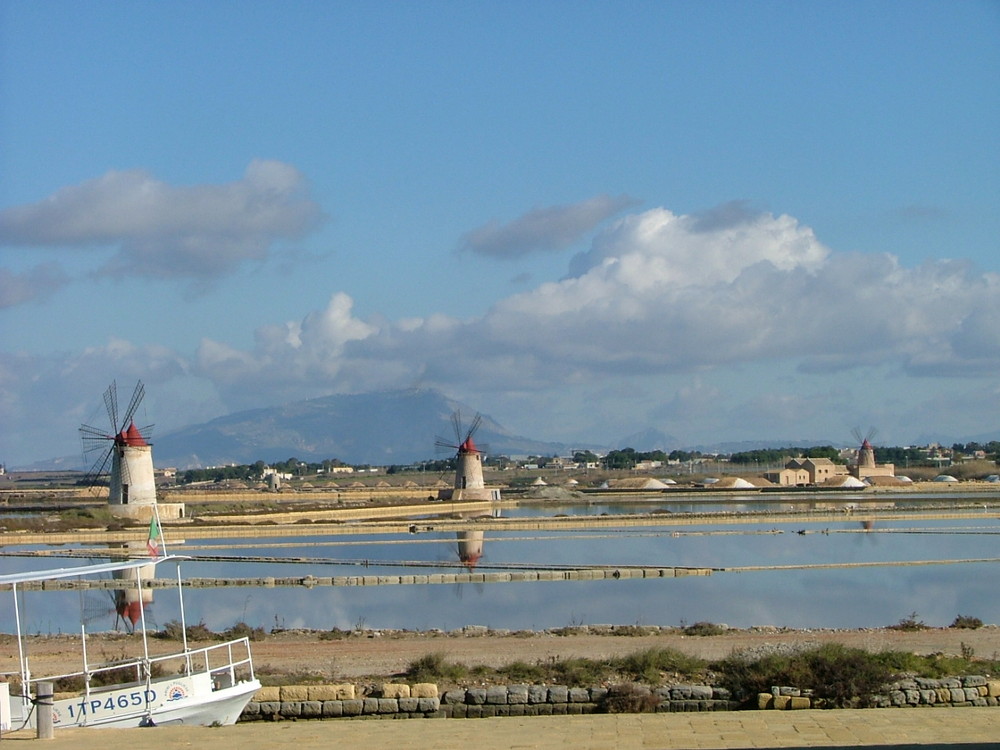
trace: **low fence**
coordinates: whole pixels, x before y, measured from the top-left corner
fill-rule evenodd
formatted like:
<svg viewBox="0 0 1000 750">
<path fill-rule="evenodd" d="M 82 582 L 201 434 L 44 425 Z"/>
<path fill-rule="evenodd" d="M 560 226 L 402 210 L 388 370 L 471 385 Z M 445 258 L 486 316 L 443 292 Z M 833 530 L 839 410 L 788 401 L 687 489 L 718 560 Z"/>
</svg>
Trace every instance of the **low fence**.
<svg viewBox="0 0 1000 750">
<path fill-rule="evenodd" d="M 413 685 L 389 683 L 364 692 L 349 684 L 335 685 L 267 687 L 258 691 L 241 716 L 240 721 L 322 718 L 475 718 L 518 716 L 571 715 L 596 713 L 732 711 L 744 707 L 724 688 L 709 685 L 681 684 L 652 688 L 635 684 L 591 688 L 538 685 L 500 685 L 476 688 L 451 689 L 439 694 L 438 686 L 428 682 Z M 883 694 L 875 697 L 874 706 L 881 708 L 919 706 L 1000 706 L 1000 681 L 977 675 L 941 679 L 913 678 L 892 683 Z M 823 706 L 809 691 L 791 687 L 774 687 L 771 692 L 758 695 L 757 709 L 797 710 Z"/>
</svg>

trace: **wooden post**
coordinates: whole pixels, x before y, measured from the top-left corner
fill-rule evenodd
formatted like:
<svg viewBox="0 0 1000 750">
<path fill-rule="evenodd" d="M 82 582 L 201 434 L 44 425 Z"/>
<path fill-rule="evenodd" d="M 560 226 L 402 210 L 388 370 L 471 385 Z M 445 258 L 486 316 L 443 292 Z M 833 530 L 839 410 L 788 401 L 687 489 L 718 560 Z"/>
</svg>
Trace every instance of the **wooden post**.
<svg viewBox="0 0 1000 750">
<path fill-rule="evenodd" d="M 36 726 L 38 739 L 53 739 L 53 683 L 49 682 L 37 682 L 35 705 L 36 704 L 37 717 Z"/>
</svg>

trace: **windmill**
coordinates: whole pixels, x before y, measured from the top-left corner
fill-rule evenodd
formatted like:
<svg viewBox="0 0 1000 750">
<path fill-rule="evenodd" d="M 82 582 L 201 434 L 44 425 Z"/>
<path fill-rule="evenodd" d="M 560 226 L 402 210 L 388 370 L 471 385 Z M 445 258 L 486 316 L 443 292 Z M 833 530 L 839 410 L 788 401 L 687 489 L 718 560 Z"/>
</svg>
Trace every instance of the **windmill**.
<svg viewBox="0 0 1000 750">
<path fill-rule="evenodd" d="M 852 434 L 860 446 L 857 452 L 857 467 L 872 468 L 876 466 L 875 461 L 874 450 L 870 442 L 875 436 L 877 432 L 874 427 L 870 427 L 867 433 L 862 434 L 860 428 L 856 427 L 852 430 Z"/>
<path fill-rule="evenodd" d="M 90 460 L 96 453 L 96 459 L 87 477 L 88 483 L 95 484 L 104 473 L 109 471 L 109 504 L 114 511 L 124 515 L 138 515 L 124 506 L 148 509 L 156 504 L 156 498 L 151 446 L 148 440 L 152 425 L 141 428 L 135 427 L 134 416 L 144 396 L 144 385 L 139 381 L 124 412 L 120 414 L 116 382 L 112 382 L 103 395 L 111 431 L 83 423 L 79 428 L 85 456 Z"/>
<path fill-rule="evenodd" d="M 103 395 L 110 430 L 86 424 L 79 427 L 85 457 L 94 462 L 87 476 L 87 483 L 93 485 L 107 472 L 109 488 L 108 502 L 111 512 L 117 515 L 149 520 L 158 516 L 151 445 L 149 441 L 152 425 L 138 428 L 133 420 L 144 396 L 144 386 L 139 380 L 123 413 L 119 407 L 116 382 L 114 380 Z M 123 578 L 123 588 L 111 591 L 116 619 L 116 631 L 120 622 L 128 632 L 134 632 L 136 625 L 153 602 L 152 589 L 137 590 L 125 580 L 127 573 L 116 570 L 112 575 L 116 579 Z M 124 546 L 130 556 L 140 556 L 146 553 L 147 545 L 140 542 L 125 542 Z M 143 568 L 143 576 L 151 578 L 155 568 Z"/>
<path fill-rule="evenodd" d="M 499 490 L 486 488 L 483 473 L 482 462 L 483 452 L 475 443 L 473 437 L 482 422 L 482 416 L 477 414 L 468 429 L 463 431 L 460 411 L 452 413 L 451 419 L 455 434 L 455 443 L 438 438 L 435 444 L 439 450 L 455 451 L 456 472 L 453 488 L 439 491 L 439 499 L 455 501 L 480 501 L 499 500 Z M 458 552 L 460 560 L 470 568 L 474 567 L 483 554 L 484 532 L 480 530 L 457 531 Z M 460 514 L 460 517 L 469 518 L 469 514 Z"/>
<path fill-rule="evenodd" d="M 446 439 L 438 438 L 435 444 L 439 450 L 455 450 L 456 472 L 454 486 L 455 490 L 477 489 L 481 490 L 485 488 L 482 467 L 482 451 L 478 448 L 473 440 L 473 436 L 481 424 L 482 419 L 481 415 L 477 414 L 463 437 L 461 413 L 457 411 L 452 414 L 451 420 L 455 433 L 455 443 L 449 443 Z"/>
<path fill-rule="evenodd" d="M 83 621 L 88 626 L 102 621 L 109 616 L 113 616 L 114 628 L 116 632 L 123 631 L 129 634 L 135 633 L 140 621 L 144 619 L 148 622 L 153 619 L 153 602 L 152 589 L 143 589 L 141 593 L 135 591 L 134 582 L 124 580 L 122 589 L 105 589 L 99 592 L 90 591 L 85 593 L 83 606 Z M 149 572 L 150 578 L 154 574 L 151 566 Z"/>
</svg>

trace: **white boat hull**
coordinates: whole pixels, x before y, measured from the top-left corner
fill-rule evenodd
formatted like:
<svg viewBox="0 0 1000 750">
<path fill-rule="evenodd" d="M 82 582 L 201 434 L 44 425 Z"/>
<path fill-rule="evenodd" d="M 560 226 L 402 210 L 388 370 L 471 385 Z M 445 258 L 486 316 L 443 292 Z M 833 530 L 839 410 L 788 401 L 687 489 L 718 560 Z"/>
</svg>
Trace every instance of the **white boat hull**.
<svg viewBox="0 0 1000 750">
<path fill-rule="evenodd" d="M 235 723 L 261 684 L 254 676 L 249 638 L 244 637 L 191 650 L 184 638 L 182 651 L 150 657 L 145 622 L 140 608 L 142 656 L 101 666 L 92 666 L 87 662 L 86 633 L 81 631 L 84 670 L 68 674 L 35 677 L 30 674 L 18 607 L 18 586 L 59 579 L 111 574 L 128 587 L 127 574 L 133 574 L 136 601 L 143 601 L 143 578 L 151 578 L 156 565 L 166 562 L 179 563 L 180 557 L 161 557 L 150 560 L 132 560 L 14 574 L 0 574 L 0 585 L 11 585 L 14 595 L 14 611 L 18 626 L 19 679 L 22 696 L 12 696 L 0 706 L 0 729 L 9 724 L 12 728 L 37 727 L 38 710 L 51 710 L 53 727 L 109 727 L 124 728 L 165 724 L 224 725 Z M 60 697 L 46 705 L 37 697 L 43 683 L 49 689 L 60 684 L 88 686 L 75 697 Z M 179 568 L 177 578 L 178 597 L 183 598 Z M 117 683 L 98 687 L 105 680 Z"/>
<path fill-rule="evenodd" d="M 53 728 L 58 729 L 69 727 L 116 728 L 168 725 L 228 725 L 236 723 L 243 710 L 260 686 L 256 678 L 227 687 L 214 686 L 206 674 L 196 674 L 188 677 L 176 676 L 153 681 L 147 688 L 144 684 L 120 686 L 93 691 L 87 696 L 60 699 L 53 702 Z M 26 721 L 15 708 L 12 725 L 35 728 L 37 711 L 31 711 Z"/>
</svg>

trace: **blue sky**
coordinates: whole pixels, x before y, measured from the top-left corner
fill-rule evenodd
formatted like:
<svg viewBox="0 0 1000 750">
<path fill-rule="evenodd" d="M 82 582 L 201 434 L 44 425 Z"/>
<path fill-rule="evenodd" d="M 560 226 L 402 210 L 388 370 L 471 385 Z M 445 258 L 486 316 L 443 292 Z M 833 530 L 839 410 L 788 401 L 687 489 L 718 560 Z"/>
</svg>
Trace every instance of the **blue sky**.
<svg viewBox="0 0 1000 750">
<path fill-rule="evenodd" d="M 996 432 L 1000 418 L 1000 2 L 985 2 L 233 2 L 0 2 L 0 460 L 11 466 L 79 451 L 77 426 L 93 417 L 107 383 L 147 383 L 145 409 L 158 433 L 243 408 L 329 394 L 424 386 L 464 401 L 516 432 L 540 439 L 605 443 L 652 426 L 688 445 L 724 440 L 813 438 L 850 441 L 852 427 L 877 426 L 881 443 L 965 439 Z"/>
</svg>

